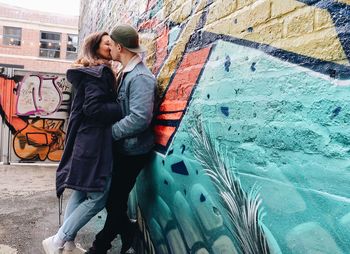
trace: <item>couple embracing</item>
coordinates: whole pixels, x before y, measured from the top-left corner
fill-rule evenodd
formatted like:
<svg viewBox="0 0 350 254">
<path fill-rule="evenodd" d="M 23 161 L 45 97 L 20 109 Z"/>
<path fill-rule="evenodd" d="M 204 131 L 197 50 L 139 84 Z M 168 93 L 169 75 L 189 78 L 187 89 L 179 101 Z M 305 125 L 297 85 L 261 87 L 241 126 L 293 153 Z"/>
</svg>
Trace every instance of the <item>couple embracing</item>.
<svg viewBox="0 0 350 254">
<path fill-rule="evenodd" d="M 67 70 L 67 78 L 73 85 L 75 94 L 71 109 L 64 152 L 56 173 L 56 189 L 57 195 L 60 199 L 66 188 L 73 189 L 65 210 L 63 223 L 56 234 L 46 239 L 42 243 L 46 254 L 73 253 L 78 249 L 74 241 L 79 230 L 93 217 L 105 207 L 107 211 L 107 216 L 103 229 L 97 234 L 91 247 L 84 253 L 95 254 L 106 254 L 111 247 L 111 243 L 117 235 L 121 234 L 122 246 L 121 253 L 125 253 L 131 246 L 137 229 L 137 223 L 130 220 L 127 214 L 127 203 L 129 194 L 135 183 L 137 176 L 148 161 L 154 144 L 154 136 L 152 132 L 151 123 L 153 117 L 156 92 L 156 81 L 154 76 L 144 64 L 139 54 L 146 50 L 139 44 L 139 37 L 137 32 L 131 25 L 117 25 L 110 34 L 103 32 L 93 33 L 85 39 L 78 59 L 75 63 L 74 68 Z M 122 65 L 122 69 L 117 73 L 112 67 L 110 60 L 117 61 Z"/>
</svg>

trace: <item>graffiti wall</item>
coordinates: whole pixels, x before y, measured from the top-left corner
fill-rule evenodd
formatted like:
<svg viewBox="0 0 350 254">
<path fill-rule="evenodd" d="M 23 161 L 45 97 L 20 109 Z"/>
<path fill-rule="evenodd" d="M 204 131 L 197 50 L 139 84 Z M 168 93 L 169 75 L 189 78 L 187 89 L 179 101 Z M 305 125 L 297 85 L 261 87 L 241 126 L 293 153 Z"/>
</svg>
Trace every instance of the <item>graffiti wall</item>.
<svg viewBox="0 0 350 254">
<path fill-rule="evenodd" d="M 205 0 L 191 1 L 187 0 L 107 1 L 94 0 L 82 4 L 80 38 L 95 30 L 108 30 L 118 23 L 130 23 L 137 27 L 148 50 L 144 58 L 158 80 L 162 101 L 157 113 L 155 130 L 157 138 L 152 162 L 139 177 L 130 204 L 137 213 L 144 236 L 143 252 L 148 253 L 268 253 L 350 253 L 350 247 L 350 172 L 350 117 L 350 2 L 346 0 L 299 0 Z"/>
<path fill-rule="evenodd" d="M 9 154 L 11 162 L 27 162 L 31 161 L 44 162 L 58 162 L 61 158 L 64 146 L 65 130 L 69 113 L 71 100 L 71 86 L 66 80 L 64 76 L 29 73 L 25 76 L 16 84 L 15 81 L 5 77 L 0 78 L 0 86 L 1 102 L 0 107 L 2 120 L 5 124 L 6 128 L 11 134 L 9 148 L 10 152 Z"/>
</svg>

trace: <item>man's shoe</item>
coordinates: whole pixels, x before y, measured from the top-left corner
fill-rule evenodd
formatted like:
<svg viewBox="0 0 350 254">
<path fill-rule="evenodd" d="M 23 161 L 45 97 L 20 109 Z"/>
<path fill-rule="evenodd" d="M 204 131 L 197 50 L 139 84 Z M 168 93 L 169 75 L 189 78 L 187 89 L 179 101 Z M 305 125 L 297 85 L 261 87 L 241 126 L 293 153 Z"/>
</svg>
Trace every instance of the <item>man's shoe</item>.
<svg viewBox="0 0 350 254">
<path fill-rule="evenodd" d="M 54 242 L 54 236 L 52 236 L 42 241 L 42 245 L 46 254 L 61 254 L 63 249 L 63 247 L 58 247 Z"/>
<path fill-rule="evenodd" d="M 130 226 L 126 232 L 121 234 L 122 246 L 121 252 L 119 253 L 123 254 L 127 253 L 128 250 L 132 247 L 136 233 L 138 229 L 138 223 L 135 221 L 131 223 Z"/>
</svg>

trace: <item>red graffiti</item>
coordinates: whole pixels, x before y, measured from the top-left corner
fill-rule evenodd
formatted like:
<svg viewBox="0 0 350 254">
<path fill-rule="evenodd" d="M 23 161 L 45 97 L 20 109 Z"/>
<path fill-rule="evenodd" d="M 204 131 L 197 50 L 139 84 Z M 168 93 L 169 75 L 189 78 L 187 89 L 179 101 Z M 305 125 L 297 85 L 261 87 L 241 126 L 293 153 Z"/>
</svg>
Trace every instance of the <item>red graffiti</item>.
<svg viewBox="0 0 350 254">
<path fill-rule="evenodd" d="M 4 121 L 11 131 L 13 133 L 22 128 L 27 124 L 22 120 L 18 118 L 13 118 L 15 106 L 15 101 L 14 94 L 16 83 L 12 80 L 1 77 L 0 78 L 0 106 L 1 116 Z"/>
<path fill-rule="evenodd" d="M 167 149 L 179 125 L 187 107 L 196 84 L 207 60 L 211 51 L 211 47 L 207 47 L 202 49 L 185 54 L 178 69 L 177 69 L 160 106 L 158 115 L 157 116 L 157 123 L 155 127 L 156 139 L 158 150 L 163 151 Z"/>
<path fill-rule="evenodd" d="M 166 25 L 161 31 L 159 36 L 157 40 L 156 41 L 156 61 L 152 70 L 153 73 L 157 73 L 164 62 L 164 60 L 167 56 L 168 54 L 169 34 L 169 29 Z"/>
</svg>

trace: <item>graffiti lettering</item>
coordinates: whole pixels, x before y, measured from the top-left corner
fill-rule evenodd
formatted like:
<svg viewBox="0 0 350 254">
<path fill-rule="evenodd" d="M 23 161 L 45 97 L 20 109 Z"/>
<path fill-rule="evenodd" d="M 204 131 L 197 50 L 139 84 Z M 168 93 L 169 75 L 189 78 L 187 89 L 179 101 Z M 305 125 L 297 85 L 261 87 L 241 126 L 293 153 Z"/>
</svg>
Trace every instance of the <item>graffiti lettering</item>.
<svg viewBox="0 0 350 254">
<path fill-rule="evenodd" d="M 64 120 L 50 119 L 29 119 L 28 124 L 25 128 L 16 133 L 13 140 L 13 148 L 15 153 L 20 159 L 25 160 L 38 160 L 43 161 L 47 159 L 54 161 L 59 161 L 62 155 L 63 150 L 64 146 L 64 140 L 65 134 L 63 128 Z"/>
<path fill-rule="evenodd" d="M 52 114 L 58 111 L 62 111 L 66 112 L 70 108 L 66 106 L 70 103 L 70 97 L 69 86 L 65 78 L 60 77 L 56 76 L 50 76 L 30 75 L 25 77 L 19 84 L 17 91 L 18 96 L 17 101 L 17 114 L 26 116 L 33 115 L 43 115 L 43 116 Z M 65 103 L 61 109 L 60 107 L 63 102 Z"/>
<path fill-rule="evenodd" d="M 11 161 L 45 161 L 45 160 L 57 162 L 61 159 L 64 146 L 64 126 L 70 110 L 71 96 L 71 87 L 65 78 L 57 75 L 45 76 L 33 74 L 24 77 L 22 81 L 18 83 L 16 90 L 15 88 L 15 82 L 4 78 L 0 78 L 0 116 L 9 128 L 13 136 L 12 144 Z M 50 118 L 42 118 L 42 116 L 47 116 L 50 115 Z M 12 101 L 16 102 L 16 105 L 11 104 Z M 30 118 L 33 116 L 37 118 Z"/>
</svg>

